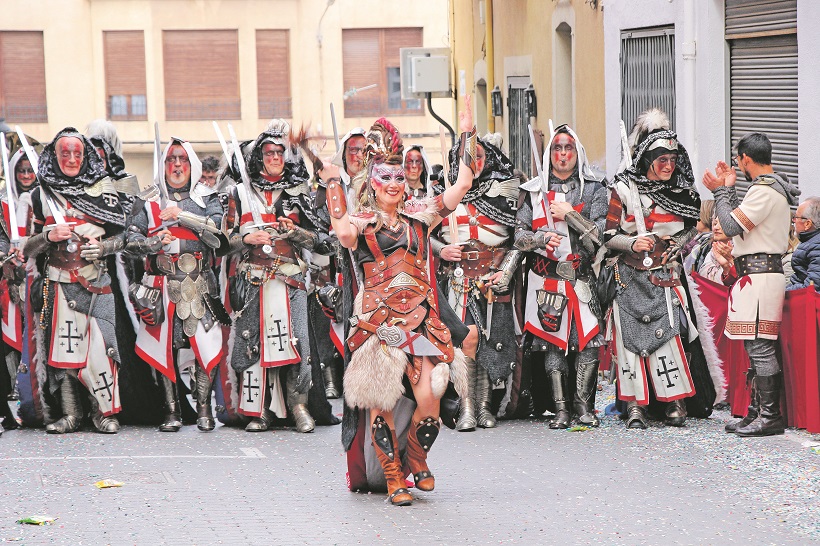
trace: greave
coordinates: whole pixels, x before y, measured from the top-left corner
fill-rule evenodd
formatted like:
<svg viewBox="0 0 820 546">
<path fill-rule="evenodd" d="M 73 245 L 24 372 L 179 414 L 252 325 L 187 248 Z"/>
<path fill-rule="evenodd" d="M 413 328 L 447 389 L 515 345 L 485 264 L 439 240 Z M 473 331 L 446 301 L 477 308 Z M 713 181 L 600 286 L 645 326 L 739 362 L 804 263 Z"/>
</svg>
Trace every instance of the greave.
<svg viewBox="0 0 820 546">
<path fill-rule="evenodd" d="M 465 360 L 467 372 L 467 380 L 468 392 L 466 397 L 462 398 L 456 427 L 457 431 L 473 431 L 477 425 L 475 403 L 476 381 L 476 361 L 472 358 L 465 356 Z"/>
<path fill-rule="evenodd" d="M 496 419 L 491 410 L 491 385 L 488 371 L 479 366 L 476 366 L 476 384 L 475 391 L 476 417 L 478 426 L 485 428 L 492 428 L 496 427 Z"/>
<path fill-rule="evenodd" d="M 736 429 L 745 427 L 754 421 L 759 416 L 759 406 L 760 404 L 757 391 L 756 381 L 756 377 L 751 377 L 750 382 L 751 386 L 750 401 L 747 411 L 747 415 L 742 419 L 725 424 L 725 431 L 728 433 L 734 433 L 738 430 Z"/>
<path fill-rule="evenodd" d="M 665 413 L 666 414 L 665 425 L 670 426 L 681 427 L 685 425 L 687 413 L 686 407 L 684 399 L 679 399 L 668 402 Z"/>
<path fill-rule="evenodd" d="M 566 396 L 566 374 L 560 370 L 553 370 L 548 373 L 553 399 L 555 406 L 555 416 L 549 421 L 549 428 L 554 429 L 565 429 L 569 427 L 571 417 Z"/>
<path fill-rule="evenodd" d="M 340 393 L 335 380 L 333 367 L 332 364 L 323 364 L 323 373 L 325 384 L 326 399 L 336 399 L 340 397 Z"/>
<path fill-rule="evenodd" d="M 295 388 L 298 378 L 299 369 L 298 365 L 292 365 L 288 367 L 286 381 L 287 403 L 291 411 L 297 433 L 309 433 L 314 431 L 315 427 L 315 422 L 309 411 L 307 406 L 308 400 L 308 392 L 300 393 Z"/>
<path fill-rule="evenodd" d="M 163 392 L 165 415 L 163 422 L 158 429 L 164 432 L 178 432 L 182 426 L 180 404 L 177 392 L 177 387 L 175 383 L 163 374 L 159 374 L 159 382 Z"/>
<path fill-rule="evenodd" d="M 573 403 L 577 422 L 582 425 L 596 427 L 600 425 L 600 421 L 595 412 L 595 398 L 597 390 L 598 368 L 598 360 L 593 360 L 585 362 L 580 362 L 580 355 L 576 365 L 576 388 Z"/>
<path fill-rule="evenodd" d="M 625 416 L 627 428 L 634 429 L 646 429 L 647 427 L 646 418 L 647 420 L 645 406 L 640 406 L 636 401 L 630 401 L 627 403 L 626 414 Z"/>
<path fill-rule="evenodd" d="M 212 388 L 218 369 L 215 365 L 209 375 L 200 365 L 194 363 L 195 388 L 195 392 L 197 412 L 197 426 L 200 431 L 212 431 L 215 427 L 215 421 L 213 416 L 211 400 Z"/>
<path fill-rule="evenodd" d="M 263 432 L 269 430 L 271 424 L 273 420 L 273 414 L 268 408 L 266 401 L 266 399 L 269 400 L 268 388 L 262 388 L 262 411 L 260 417 L 255 417 L 245 426 L 245 431 L 250 432 Z"/>
<path fill-rule="evenodd" d="M 398 450 L 398 441 L 395 431 L 391 430 L 384 418 L 380 415 L 374 419 L 371 430 L 371 438 L 377 458 L 384 471 L 388 493 L 388 498 L 393 505 L 404 506 L 412 503 L 413 498 L 406 486 L 401 466 L 401 460 Z"/>
<path fill-rule="evenodd" d="M 9 350 L 5 357 L 6 365 L 7 365 L 10 377 L 10 383 L 9 400 L 19 400 L 19 391 L 17 383 L 17 376 L 20 360 L 20 354 L 15 350 Z"/>
<path fill-rule="evenodd" d="M 79 396 L 79 381 L 75 370 L 66 370 L 65 375 L 60 385 L 59 392 L 60 401 L 63 413 L 63 417 L 55 422 L 46 426 L 46 432 L 50 434 L 60 434 L 71 433 L 79 430 L 82 423 L 82 408 Z"/>
<path fill-rule="evenodd" d="M 785 423 L 780 411 L 781 373 L 771 376 L 756 376 L 759 405 L 759 416 L 749 424 L 744 427 L 737 428 L 736 435 L 743 437 L 758 437 L 783 434 L 785 430 Z"/>
<path fill-rule="evenodd" d="M 423 491 L 432 491 L 435 486 L 435 478 L 428 468 L 426 460 L 429 451 L 438 436 L 440 429 L 439 419 L 429 416 L 414 424 L 408 433 L 407 450 L 408 461 L 417 488 Z"/>
</svg>

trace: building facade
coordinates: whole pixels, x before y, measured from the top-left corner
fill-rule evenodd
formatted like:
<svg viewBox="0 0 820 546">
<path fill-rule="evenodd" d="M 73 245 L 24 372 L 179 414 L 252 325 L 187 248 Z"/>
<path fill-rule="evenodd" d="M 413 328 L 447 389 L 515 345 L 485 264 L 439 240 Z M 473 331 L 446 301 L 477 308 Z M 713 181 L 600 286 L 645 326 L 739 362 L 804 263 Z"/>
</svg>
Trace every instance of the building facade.
<svg viewBox="0 0 820 546">
<path fill-rule="evenodd" d="M 409 5 L 399 0 L 123 0 L 4 0 L 0 25 L 0 115 L 9 125 L 20 124 L 27 133 L 45 142 L 66 125 L 83 130 L 90 119 L 107 118 L 114 121 L 123 142 L 127 168 L 140 176 L 152 177 L 153 123 L 158 120 L 163 141 L 174 135 L 192 141 L 197 152 L 221 154 L 211 122 L 217 120 L 226 134 L 227 123 L 231 123 L 240 139 L 254 138 L 272 117 L 283 117 L 329 137 L 322 154 L 329 156 L 334 150 L 329 104 L 334 103 L 340 134 L 355 126 L 369 127 L 382 114 L 394 122 L 410 142 L 420 141 L 429 148 L 439 148 L 438 124 L 422 101 L 402 101 L 398 78 L 400 47 L 443 47 L 448 43 L 448 5 L 437 0 L 418 0 Z M 445 120 L 452 121 L 452 100 L 433 99 L 433 107 Z"/>
</svg>

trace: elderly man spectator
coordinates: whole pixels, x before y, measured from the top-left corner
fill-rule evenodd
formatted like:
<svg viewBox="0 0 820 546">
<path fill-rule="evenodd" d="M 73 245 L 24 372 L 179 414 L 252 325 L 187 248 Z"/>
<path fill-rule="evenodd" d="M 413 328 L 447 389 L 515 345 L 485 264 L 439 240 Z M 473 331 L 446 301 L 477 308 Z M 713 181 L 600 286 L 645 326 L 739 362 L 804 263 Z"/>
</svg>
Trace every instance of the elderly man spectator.
<svg viewBox="0 0 820 546">
<path fill-rule="evenodd" d="M 820 197 L 809 197 L 798 206 L 795 217 L 793 219 L 795 230 L 800 241 L 792 256 L 793 273 L 785 290 L 793 290 L 803 288 L 813 284 L 817 290 L 820 283 Z"/>
</svg>

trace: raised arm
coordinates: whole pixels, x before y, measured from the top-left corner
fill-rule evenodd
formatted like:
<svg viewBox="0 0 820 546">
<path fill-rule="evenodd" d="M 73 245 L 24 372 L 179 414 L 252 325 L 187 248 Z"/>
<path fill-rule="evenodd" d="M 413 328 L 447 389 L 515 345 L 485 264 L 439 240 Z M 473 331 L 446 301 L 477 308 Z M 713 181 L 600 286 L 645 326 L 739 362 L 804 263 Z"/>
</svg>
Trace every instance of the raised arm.
<svg viewBox="0 0 820 546">
<path fill-rule="evenodd" d="M 445 208 L 451 211 L 455 209 L 465 195 L 470 189 L 477 170 L 476 163 L 476 150 L 477 138 L 476 129 L 473 123 L 471 97 L 468 93 L 465 98 L 465 110 L 459 113 L 460 144 L 459 148 L 460 164 L 458 175 L 455 183 L 442 194 L 442 201 Z"/>
<path fill-rule="evenodd" d="M 347 211 L 347 203 L 345 190 L 340 177 L 340 168 L 326 161 L 318 172 L 319 177 L 325 182 L 327 205 L 332 227 L 341 245 L 346 248 L 356 248 L 358 235 L 358 228 L 350 222 L 350 218 Z"/>
</svg>

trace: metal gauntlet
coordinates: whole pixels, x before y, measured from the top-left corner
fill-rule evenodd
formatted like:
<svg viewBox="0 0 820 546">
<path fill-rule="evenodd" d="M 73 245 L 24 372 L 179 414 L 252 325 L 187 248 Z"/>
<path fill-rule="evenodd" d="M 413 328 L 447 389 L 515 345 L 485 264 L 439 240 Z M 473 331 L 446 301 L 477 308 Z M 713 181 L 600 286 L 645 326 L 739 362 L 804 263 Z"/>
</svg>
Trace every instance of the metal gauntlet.
<svg viewBox="0 0 820 546">
<path fill-rule="evenodd" d="M 47 231 L 30 237 L 26 243 L 23 252 L 26 257 L 36 257 L 46 250 L 51 242 L 47 238 Z"/>
<path fill-rule="evenodd" d="M 136 226 L 133 225 L 128 228 L 130 232 L 129 237 L 134 237 L 134 239 L 128 241 L 124 247 L 125 252 L 134 256 L 145 256 L 157 253 L 163 246 L 160 236 L 144 237 Z"/>
<path fill-rule="evenodd" d="M 476 156 L 477 134 L 475 125 L 470 133 L 465 132 L 460 135 L 459 154 L 463 163 L 469 168 L 470 168 L 474 175 L 477 173 Z"/>
<path fill-rule="evenodd" d="M 336 219 L 341 219 L 347 212 L 347 203 L 344 186 L 343 186 L 339 177 L 332 177 L 327 180 L 326 196 L 329 214 Z"/>
<path fill-rule="evenodd" d="M 670 241 L 670 245 L 667 250 L 668 260 L 670 262 L 678 259 L 683 249 L 697 234 L 697 229 L 693 227 L 689 229 L 671 237 Z"/>
<path fill-rule="evenodd" d="M 545 249 L 551 233 L 543 231 L 538 231 L 534 232 L 528 231 L 522 231 L 515 241 L 514 245 L 515 249 L 527 252 L 531 252 L 540 249 Z"/>
<path fill-rule="evenodd" d="M 80 257 L 89 261 L 94 261 L 118 252 L 124 248 L 124 238 L 118 235 L 92 244 L 84 244 L 81 246 Z"/>
<path fill-rule="evenodd" d="M 569 227 L 580 234 L 579 238 L 583 245 L 590 253 L 594 253 L 601 243 L 598 226 L 592 221 L 586 218 L 580 213 L 576 211 L 571 211 L 565 215 L 565 220 Z"/>
<path fill-rule="evenodd" d="M 623 252 L 632 252 L 632 246 L 635 240 L 624 234 L 618 233 L 608 240 L 605 244 L 607 249 Z"/>
<path fill-rule="evenodd" d="M 244 251 L 250 245 L 246 245 L 243 241 L 243 235 L 237 233 L 232 235 L 229 240 L 229 247 L 228 254 L 231 254 Z"/>
<path fill-rule="evenodd" d="M 295 225 L 292 230 L 287 231 L 285 237 L 293 244 L 312 251 L 318 242 L 318 235 L 314 232 L 305 229 Z"/>
<path fill-rule="evenodd" d="M 218 248 L 221 244 L 218 236 L 221 232 L 212 219 L 207 217 L 197 215 L 187 211 L 183 211 L 179 213 L 177 218 L 180 226 L 187 228 L 196 233 L 202 242 L 212 248 Z"/>
<path fill-rule="evenodd" d="M 499 268 L 499 270 L 503 272 L 497 283 L 491 286 L 492 290 L 499 294 L 506 294 L 509 290 L 511 281 L 516 270 L 520 264 L 523 258 L 523 252 L 519 250 L 510 250 L 507 253 Z"/>
</svg>

